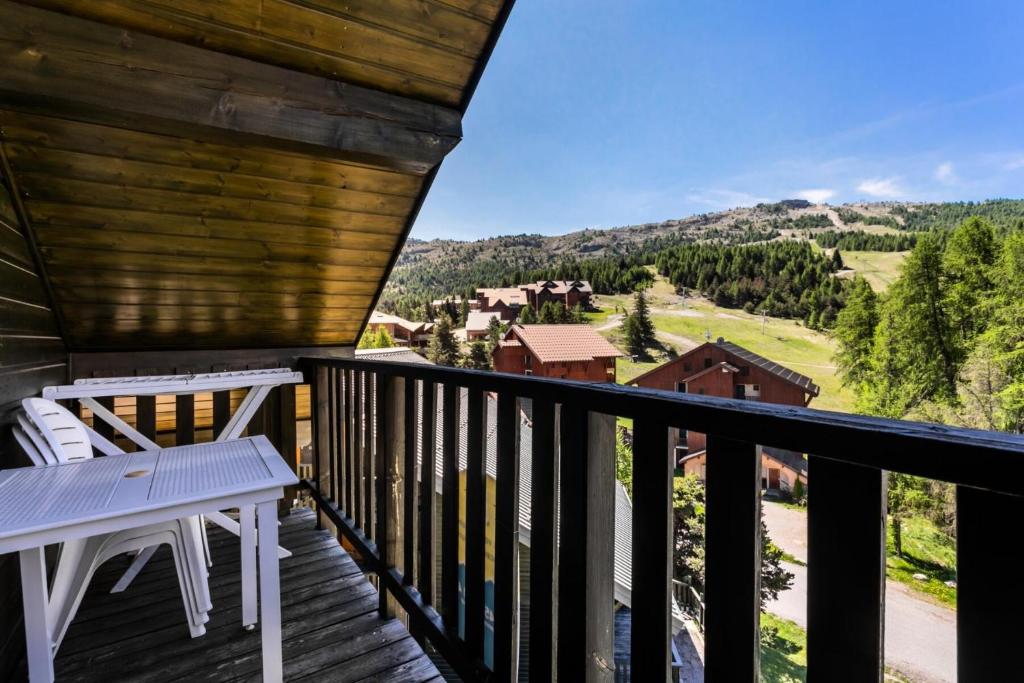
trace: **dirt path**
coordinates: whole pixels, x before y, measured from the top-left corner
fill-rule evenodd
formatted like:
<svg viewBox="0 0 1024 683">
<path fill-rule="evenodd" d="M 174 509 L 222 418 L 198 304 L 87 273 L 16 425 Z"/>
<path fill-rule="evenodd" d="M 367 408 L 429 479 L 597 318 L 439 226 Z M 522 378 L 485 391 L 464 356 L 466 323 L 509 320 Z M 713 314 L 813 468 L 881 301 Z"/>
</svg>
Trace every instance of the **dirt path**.
<svg viewBox="0 0 1024 683">
<path fill-rule="evenodd" d="M 699 346 L 699 344 L 687 338 L 667 332 L 656 330 L 656 337 L 660 340 L 664 341 L 679 347 L 679 351 L 688 351 Z"/>
<path fill-rule="evenodd" d="M 613 329 L 621 324 L 625 314 L 610 314 L 605 322 L 595 327 L 594 329 L 599 332 Z"/>
</svg>

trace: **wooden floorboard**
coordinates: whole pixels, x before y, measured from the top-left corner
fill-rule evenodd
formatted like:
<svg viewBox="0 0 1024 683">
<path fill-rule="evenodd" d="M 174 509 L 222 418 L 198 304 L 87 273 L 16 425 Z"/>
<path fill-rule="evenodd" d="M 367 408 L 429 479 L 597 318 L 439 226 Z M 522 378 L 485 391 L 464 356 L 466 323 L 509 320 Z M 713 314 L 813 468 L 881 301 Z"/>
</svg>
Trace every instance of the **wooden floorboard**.
<svg viewBox="0 0 1024 683">
<path fill-rule="evenodd" d="M 238 539 L 211 525 L 209 535 L 214 565 L 209 574 L 213 606 L 205 637 L 190 639 L 172 560 L 166 548 L 161 549 L 126 592 L 112 596 L 108 591 L 129 563 L 118 557 L 99 570 L 54 663 L 58 680 L 85 683 L 119 681 L 161 683 L 174 680 L 207 681 L 258 680 L 261 671 L 260 634 L 242 631 Z M 419 683 L 437 680 L 440 674 L 399 620 L 378 617 L 376 591 L 353 561 L 326 531 L 316 531 L 314 514 L 298 510 L 282 520 L 280 540 L 294 555 L 281 561 L 282 632 L 285 680 L 361 681 Z"/>
</svg>

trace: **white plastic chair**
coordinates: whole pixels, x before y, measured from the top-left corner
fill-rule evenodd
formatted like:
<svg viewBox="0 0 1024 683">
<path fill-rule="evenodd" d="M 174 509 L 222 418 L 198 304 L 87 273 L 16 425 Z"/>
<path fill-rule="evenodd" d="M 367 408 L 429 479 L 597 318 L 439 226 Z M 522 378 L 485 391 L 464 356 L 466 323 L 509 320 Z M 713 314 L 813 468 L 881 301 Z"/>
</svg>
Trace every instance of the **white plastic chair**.
<svg viewBox="0 0 1024 683">
<path fill-rule="evenodd" d="M 109 534 L 69 541 L 62 545 L 51 588 L 49 605 L 53 647 L 56 652 L 80 604 L 95 570 L 113 556 L 135 551 L 152 553 L 160 544 L 169 544 L 173 554 L 183 600 L 192 637 L 203 636 L 211 605 L 207 580 L 207 569 L 202 522 L 198 516 Z M 73 414 L 54 402 L 30 397 L 22 402 L 23 412 L 19 413 L 14 431 L 15 438 L 36 466 L 58 465 L 91 458 L 93 446 L 108 456 L 123 454 L 122 450 L 77 419 Z M 112 592 L 120 592 L 116 585 Z"/>
</svg>

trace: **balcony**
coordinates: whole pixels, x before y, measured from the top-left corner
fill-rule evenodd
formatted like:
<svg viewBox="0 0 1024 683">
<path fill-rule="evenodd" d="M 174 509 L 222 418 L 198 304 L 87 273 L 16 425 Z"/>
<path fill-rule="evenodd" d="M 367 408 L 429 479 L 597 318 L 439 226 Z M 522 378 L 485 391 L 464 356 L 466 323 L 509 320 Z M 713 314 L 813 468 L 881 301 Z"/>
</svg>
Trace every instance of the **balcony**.
<svg viewBox="0 0 1024 683">
<path fill-rule="evenodd" d="M 389 597 L 383 616 L 398 615 L 465 680 L 622 680 L 625 668 L 634 681 L 675 680 L 672 649 L 671 504 L 672 462 L 668 445 L 669 429 L 691 429 L 708 434 L 705 595 L 702 610 L 706 680 L 753 681 L 759 678 L 759 515 L 761 472 L 756 443 L 809 454 L 808 680 L 880 680 L 883 674 L 885 504 L 886 470 L 957 483 L 958 525 L 958 679 L 1001 680 L 1015 671 L 1016 620 L 1024 598 L 993 520 L 1024 519 L 1024 441 L 1014 436 L 693 395 L 408 364 L 307 358 L 301 363 L 312 386 L 313 479 L 304 481 L 324 524 L 332 525 L 363 559 Z M 634 487 L 631 568 L 632 637 L 629 658 L 614 657 L 614 417 L 634 419 Z M 530 444 L 525 456 L 519 440 L 524 424 L 520 411 L 529 417 Z M 529 535 L 528 561 L 523 555 L 523 532 Z M 529 530 L 522 528 L 523 510 L 529 510 Z M 530 487 L 520 485 L 528 468 Z"/>
</svg>

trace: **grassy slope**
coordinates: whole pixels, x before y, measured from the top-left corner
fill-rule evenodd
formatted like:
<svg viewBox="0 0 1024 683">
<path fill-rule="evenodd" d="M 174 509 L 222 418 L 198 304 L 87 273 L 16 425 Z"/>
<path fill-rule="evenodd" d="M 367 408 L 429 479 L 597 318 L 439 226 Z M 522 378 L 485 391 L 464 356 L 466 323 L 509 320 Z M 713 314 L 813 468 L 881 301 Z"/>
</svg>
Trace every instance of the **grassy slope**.
<svg viewBox="0 0 1024 683">
<path fill-rule="evenodd" d="M 770 645 L 761 645 L 761 680 L 770 683 L 804 681 L 806 676 L 806 633 L 794 622 L 783 619 L 768 613 L 761 613 L 761 627 L 768 626 L 778 629 L 777 636 Z"/>
<path fill-rule="evenodd" d="M 904 521 L 902 533 L 904 556 L 900 557 L 895 555 L 893 541 L 893 530 L 891 522 L 887 525 L 888 536 L 886 565 L 888 578 L 898 581 L 917 591 L 925 593 L 947 606 L 956 609 L 956 588 L 946 586 L 944 581 L 956 579 L 956 544 L 929 520 L 922 517 L 912 517 Z M 928 578 L 924 581 L 913 578 L 914 573 L 924 574 Z"/>
<path fill-rule="evenodd" d="M 761 317 L 745 313 L 741 310 L 720 308 L 703 299 L 684 299 L 676 295 L 668 282 L 660 277 L 649 293 L 653 321 L 664 345 L 653 362 L 635 363 L 623 357 L 617 364 L 618 382 L 625 382 L 657 366 L 677 353 L 687 350 L 676 338 L 682 337 L 694 345 L 705 342 L 705 331 L 710 330 L 712 340 L 720 336 L 812 378 L 821 388 L 821 395 L 810 403 L 813 408 L 851 412 L 854 397 L 848 389 L 842 387 L 833 365 L 834 342 L 826 335 L 806 328 L 792 320 L 768 318 L 763 335 Z M 602 310 L 592 318 L 591 323 L 600 325 L 616 308 L 631 307 L 631 296 L 599 296 L 596 301 Z M 623 347 L 620 331 L 616 328 L 602 331 L 613 343 Z"/>
<path fill-rule="evenodd" d="M 883 292 L 898 276 L 903 262 L 909 252 L 881 252 L 859 251 L 843 251 L 842 256 L 844 263 L 866 279 L 876 292 Z"/>
</svg>

